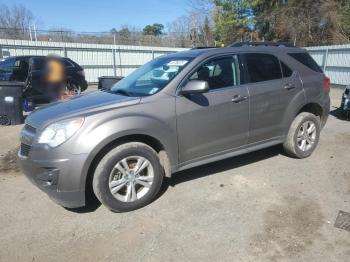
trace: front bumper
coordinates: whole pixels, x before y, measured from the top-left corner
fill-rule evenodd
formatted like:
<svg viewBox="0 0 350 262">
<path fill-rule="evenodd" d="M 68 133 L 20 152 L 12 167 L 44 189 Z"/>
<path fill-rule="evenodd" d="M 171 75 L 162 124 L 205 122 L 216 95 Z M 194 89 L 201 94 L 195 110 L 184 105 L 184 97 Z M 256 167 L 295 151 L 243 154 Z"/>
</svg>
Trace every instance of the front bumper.
<svg viewBox="0 0 350 262">
<path fill-rule="evenodd" d="M 85 206 L 85 188 L 84 184 L 81 180 L 82 163 L 84 163 L 85 155 L 71 155 L 67 158 L 52 158 L 52 155 L 46 155 L 46 157 L 42 157 L 42 152 L 33 150 L 28 156 L 21 155 L 21 149 L 18 153 L 19 162 L 23 172 L 33 184 L 43 191 L 52 199 L 61 206 L 69 208 L 75 208 Z"/>
</svg>

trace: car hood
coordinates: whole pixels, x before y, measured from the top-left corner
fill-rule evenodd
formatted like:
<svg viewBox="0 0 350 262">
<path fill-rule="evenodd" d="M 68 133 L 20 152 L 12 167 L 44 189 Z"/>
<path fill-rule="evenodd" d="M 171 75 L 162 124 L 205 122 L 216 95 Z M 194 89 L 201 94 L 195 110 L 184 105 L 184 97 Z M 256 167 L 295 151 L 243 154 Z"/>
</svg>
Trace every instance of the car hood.
<svg viewBox="0 0 350 262">
<path fill-rule="evenodd" d="M 44 124 L 49 124 L 49 123 L 58 121 L 62 119 L 71 118 L 88 114 L 101 112 L 127 106 L 134 105 L 140 103 L 141 97 L 129 97 L 110 93 L 102 91 L 95 91 L 76 96 L 64 101 L 59 101 L 39 108 L 29 115 L 26 120 L 26 123 L 36 128 L 38 128 Z"/>
</svg>

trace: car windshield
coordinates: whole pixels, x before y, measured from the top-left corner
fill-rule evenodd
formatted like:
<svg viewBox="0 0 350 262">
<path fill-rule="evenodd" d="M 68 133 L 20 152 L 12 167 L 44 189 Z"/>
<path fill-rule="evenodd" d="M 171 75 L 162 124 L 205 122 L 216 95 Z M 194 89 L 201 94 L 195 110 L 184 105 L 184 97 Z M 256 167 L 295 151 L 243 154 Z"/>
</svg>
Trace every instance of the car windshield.
<svg viewBox="0 0 350 262">
<path fill-rule="evenodd" d="M 154 94 L 160 91 L 190 62 L 192 58 L 186 57 L 161 57 L 150 62 L 144 65 L 136 70 L 127 77 L 123 79 L 114 85 L 111 89 L 111 93 L 121 94 L 127 96 L 149 96 Z"/>
<path fill-rule="evenodd" d="M 0 72 L 11 72 L 14 66 L 15 60 L 14 58 L 10 58 L 6 59 L 0 62 Z"/>
</svg>

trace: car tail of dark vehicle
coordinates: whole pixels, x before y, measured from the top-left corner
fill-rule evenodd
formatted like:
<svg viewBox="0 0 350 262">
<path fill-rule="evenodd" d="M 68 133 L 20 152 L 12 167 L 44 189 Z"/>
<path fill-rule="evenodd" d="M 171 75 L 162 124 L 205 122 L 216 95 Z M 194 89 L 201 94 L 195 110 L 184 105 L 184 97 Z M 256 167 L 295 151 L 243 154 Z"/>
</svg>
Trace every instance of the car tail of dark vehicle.
<svg viewBox="0 0 350 262">
<path fill-rule="evenodd" d="M 0 125 L 15 125 L 23 123 L 22 100 L 22 96 L 23 84 L 22 82 L 16 82 L 0 81 Z"/>
</svg>

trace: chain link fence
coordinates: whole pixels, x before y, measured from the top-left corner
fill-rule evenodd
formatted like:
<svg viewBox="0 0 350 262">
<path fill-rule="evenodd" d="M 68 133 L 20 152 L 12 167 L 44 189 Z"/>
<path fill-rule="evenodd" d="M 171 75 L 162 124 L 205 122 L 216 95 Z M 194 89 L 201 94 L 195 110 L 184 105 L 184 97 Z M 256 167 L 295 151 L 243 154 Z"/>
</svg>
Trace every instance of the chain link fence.
<svg viewBox="0 0 350 262">
<path fill-rule="evenodd" d="M 78 32 L 66 30 L 34 30 L 31 28 L 26 29 L 20 28 L 0 28 L 0 39 L 26 40 L 37 41 L 57 42 L 74 43 L 105 44 L 129 45 L 140 46 L 178 47 L 183 47 L 181 48 L 191 47 L 192 44 L 190 35 L 187 33 L 175 32 L 171 32 L 157 36 L 151 35 L 146 35 L 141 32 L 136 32 L 127 30 L 106 32 Z"/>
</svg>

